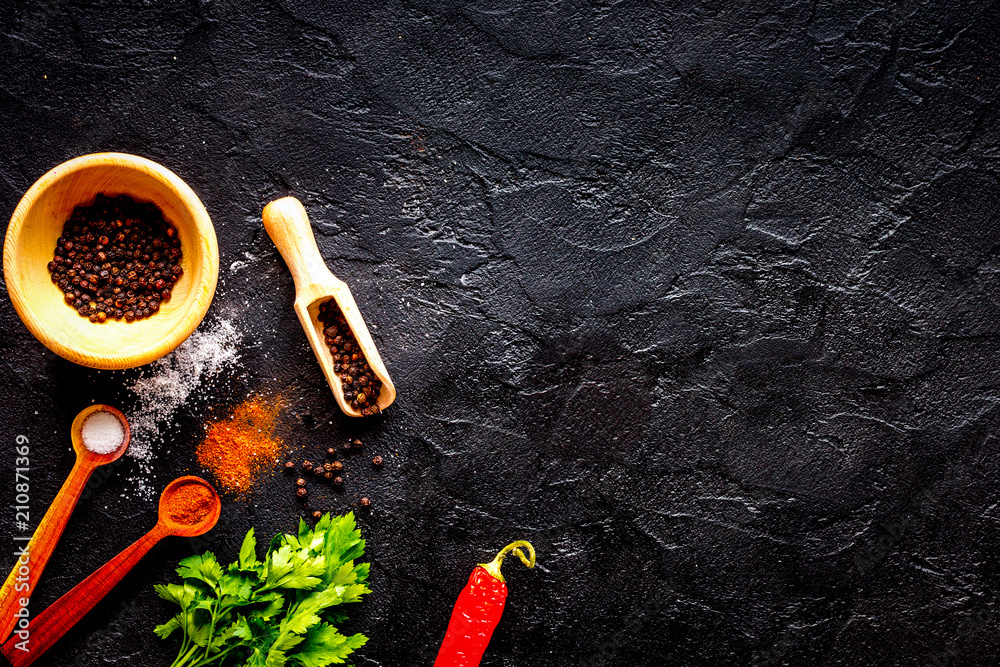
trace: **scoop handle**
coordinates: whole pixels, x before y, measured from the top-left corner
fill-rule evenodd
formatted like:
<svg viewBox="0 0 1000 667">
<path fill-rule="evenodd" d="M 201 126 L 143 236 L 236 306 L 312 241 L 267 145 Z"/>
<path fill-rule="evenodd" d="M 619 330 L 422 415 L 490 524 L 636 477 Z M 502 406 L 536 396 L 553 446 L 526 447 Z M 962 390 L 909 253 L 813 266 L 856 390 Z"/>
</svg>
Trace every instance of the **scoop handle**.
<svg viewBox="0 0 1000 667">
<path fill-rule="evenodd" d="M 27 667 L 40 657 L 107 595 L 149 550 L 170 533 L 163 525 L 158 523 L 154 528 L 76 586 L 39 614 L 31 619 L 26 635 L 27 640 L 26 650 L 17 647 L 24 639 L 16 632 L 0 649 L 14 667 Z"/>
<path fill-rule="evenodd" d="M 307 213 L 299 200 L 289 196 L 271 202 L 264 207 L 262 218 L 264 227 L 285 261 L 292 275 L 297 288 L 301 290 L 312 284 L 324 282 L 329 283 L 332 276 L 318 249 Z"/>
<path fill-rule="evenodd" d="M 7 640 L 19 620 L 15 614 L 21 609 L 20 600 L 33 596 L 38 582 L 57 544 L 87 482 L 96 465 L 86 457 L 78 456 L 70 473 L 27 544 L 27 556 L 21 555 L 0 590 L 0 641 Z M 23 573 L 22 567 L 27 567 L 27 573 Z M 17 547 L 16 552 L 22 551 Z"/>
</svg>

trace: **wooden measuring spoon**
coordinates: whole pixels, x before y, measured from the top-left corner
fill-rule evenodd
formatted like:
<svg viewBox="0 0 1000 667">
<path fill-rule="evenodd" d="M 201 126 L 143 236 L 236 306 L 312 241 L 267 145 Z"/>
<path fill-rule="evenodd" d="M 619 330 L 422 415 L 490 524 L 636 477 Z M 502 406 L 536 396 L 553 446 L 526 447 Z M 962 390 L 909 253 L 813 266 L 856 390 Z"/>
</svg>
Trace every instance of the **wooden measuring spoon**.
<svg viewBox="0 0 1000 667">
<path fill-rule="evenodd" d="M 18 630 L 0 649 L 14 667 L 25 667 L 33 663 L 54 644 L 101 600 L 105 597 L 154 545 L 168 535 L 191 537 L 206 533 L 216 525 L 221 512 L 221 500 L 211 484 L 196 476 L 185 476 L 174 480 L 164 490 L 159 501 L 158 522 L 150 531 L 60 598 L 45 610 L 31 619 L 29 628 L 24 631 Z M 207 491 L 206 504 L 197 515 L 185 518 L 179 516 L 180 509 L 178 491 L 189 485 L 197 485 Z M 22 650 L 17 644 L 26 641 L 26 650 Z"/>
<path fill-rule="evenodd" d="M 106 405 L 96 404 L 82 410 L 73 421 L 71 428 L 71 441 L 76 454 L 76 461 L 70 473 L 24 549 L 28 555 L 21 554 L 13 569 L 0 590 L 0 641 L 8 638 L 18 621 L 16 614 L 20 609 L 22 598 L 30 598 L 91 474 L 97 467 L 111 463 L 121 457 L 130 442 L 130 428 L 126 418 L 119 410 Z M 108 412 L 119 419 L 123 427 L 124 437 L 120 447 L 110 454 L 97 454 L 87 449 L 83 443 L 82 432 L 84 422 L 89 416 L 100 411 Z"/>
<path fill-rule="evenodd" d="M 335 300 L 357 341 L 366 360 L 383 385 L 376 403 L 381 412 L 395 400 L 396 391 L 347 284 L 335 277 L 328 268 L 319 252 L 306 211 L 300 201 L 293 197 L 286 197 L 269 203 L 264 209 L 262 218 L 264 226 L 292 274 L 296 289 L 294 309 L 339 406 L 346 415 L 357 417 L 363 416 L 344 399 L 343 385 L 339 376 L 334 370 L 332 355 L 324 340 L 323 327 L 318 318 L 319 306 L 331 298 Z"/>
</svg>

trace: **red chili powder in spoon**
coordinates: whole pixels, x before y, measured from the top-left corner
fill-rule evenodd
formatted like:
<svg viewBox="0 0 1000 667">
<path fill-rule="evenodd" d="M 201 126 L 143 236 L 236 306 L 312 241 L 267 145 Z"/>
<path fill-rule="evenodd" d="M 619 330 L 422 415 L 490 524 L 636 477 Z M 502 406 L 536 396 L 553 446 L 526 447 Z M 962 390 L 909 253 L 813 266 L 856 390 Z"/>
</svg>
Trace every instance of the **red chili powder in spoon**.
<svg viewBox="0 0 1000 667">
<path fill-rule="evenodd" d="M 174 522 L 185 525 L 194 525 L 200 523 L 211 511 L 215 505 L 212 492 L 200 483 L 189 483 L 176 488 L 169 499 L 170 506 L 169 515 Z"/>
<path fill-rule="evenodd" d="M 273 432 L 281 405 L 279 400 L 266 401 L 260 397 L 252 397 L 235 407 L 230 417 L 207 424 L 205 438 L 196 450 L 197 459 L 202 466 L 212 472 L 221 487 L 226 491 L 242 494 L 248 493 L 265 466 L 272 465 L 279 460 L 284 448 L 282 442 L 274 437 Z"/>
</svg>

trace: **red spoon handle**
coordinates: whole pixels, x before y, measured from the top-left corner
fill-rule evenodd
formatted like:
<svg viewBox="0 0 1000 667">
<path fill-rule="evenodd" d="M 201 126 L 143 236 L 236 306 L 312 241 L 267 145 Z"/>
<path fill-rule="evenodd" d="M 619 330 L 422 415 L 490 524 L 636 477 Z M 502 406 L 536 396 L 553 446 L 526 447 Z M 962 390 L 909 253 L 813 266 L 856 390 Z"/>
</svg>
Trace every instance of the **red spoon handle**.
<svg viewBox="0 0 1000 667">
<path fill-rule="evenodd" d="M 113 588 L 156 543 L 170 533 L 158 523 L 154 528 L 60 598 L 37 616 L 30 619 L 30 624 L 24 635 L 20 629 L 4 644 L 0 650 L 14 667 L 25 667 L 33 663 L 85 615 Z"/>
<path fill-rule="evenodd" d="M 0 590 L 0 641 L 6 640 L 17 624 L 22 599 L 30 598 L 57 543 L 94 468 L 94 464 L 78 457 L 70 474 L 64 483 L 24 549 L 26 554 L 21 553 L 20 544 L 16 550 L 20 557 Z"/>
</svg>

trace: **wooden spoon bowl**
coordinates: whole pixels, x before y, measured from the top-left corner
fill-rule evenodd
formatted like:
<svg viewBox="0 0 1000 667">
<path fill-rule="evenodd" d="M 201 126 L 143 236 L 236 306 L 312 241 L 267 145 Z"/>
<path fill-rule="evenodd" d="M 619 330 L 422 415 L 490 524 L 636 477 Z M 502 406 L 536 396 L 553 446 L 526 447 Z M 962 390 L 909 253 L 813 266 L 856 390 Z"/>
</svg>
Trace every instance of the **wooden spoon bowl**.
<svg viewBox="0 0 1000 667">
<path fill-rule="evenodd" d="M 90 464 L 91 469 L 98 466 L 114 462 L 121 457 L 129 445 L 131 435 L 130 426 L 124 414 L 116 408 L 101 404 L 95 404 L 83 409 L 74 420 L 71 426 L 71 440 L 72 446 L 77 456 L 78 461 L 83 460 Z M 95 412 L 106 412 L 115 416 L 120 422 L 123 428 L 124 436 L 121 445 L 113 452 L 106 454 L 100 454 L 87 449 L 84 443 L 82 433 L 84 422 Z"/>
<path fill-rule="evenodd" d="M 200 478 L 193 476 L 186 476 L 174 479 L 164 490 L 159 501 L 158 516 L 158 521 L 170 535 L 186 537 L 192 537 L 204 534 L 215 526 L 220 516 L 221 510 L 221 499 L 212 485 Z M 174 518 L 178 511 L 179 490 L 190 485 L 195 485 L 204 490 L 207 501 L 212 506 L 203 514 L 201 519 L 194 523 L 182 523 Z"/>
<path fill-rule="evenodd" d="M 343 314 L 367 362 L 383 385 L 376 403 L 381 412 L 395 400 L 396 391 L 352 294 L 347 284 L 335 277 L 328 268 L 318 250 L 307 214 L 300 201 L 292 197 L 287 197 L 268 203 L 263 212 L 263 225 L 287 264 L 295 283 L 296 293 L 294 308 L 309 342 L 340 408 L 347 415 L 357 417 L 364 416 L 344 399 L 344 389 L 340 376 L 335 372 L 333 357 L 325 342 L 323 332 L 324 325 L 319 321 L 319 307 L 332 298 Z"/>
<path fill-rule="evenodd" d="M 56 354 L 81 365 L 103 369 L 122 369 L 142 365 L 164 356 L 183 342 L 201 322 L 212 300 L 218 277 L 218 250 L 215 232 L 206 210 L 194 192 L 171 171 L 149 160 L 127 154 L 105 153 L 81 156 L 55 167 L 29 188 L 15 209 L 6 234 L 3 259 L 5 282 L 16 311 L 35 338 Z M 127 195 L 140 202 L 152 202 L 163 212 L 164 218 L 176 228 L 181 243 L 183 275 L 173 288 L 171 298 L 151 317 L 129 323 L 123 320 L 92 323 L 65 303 L 62 291 L 51 281 L 47 265 L 53 258 L 57 240 L 75 207 L 93 204 L 96 194 Z"/>
</svg>

